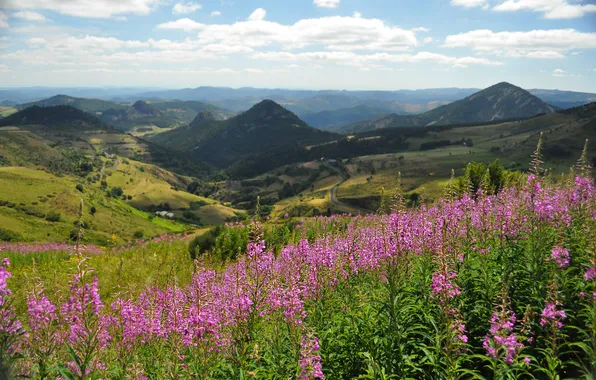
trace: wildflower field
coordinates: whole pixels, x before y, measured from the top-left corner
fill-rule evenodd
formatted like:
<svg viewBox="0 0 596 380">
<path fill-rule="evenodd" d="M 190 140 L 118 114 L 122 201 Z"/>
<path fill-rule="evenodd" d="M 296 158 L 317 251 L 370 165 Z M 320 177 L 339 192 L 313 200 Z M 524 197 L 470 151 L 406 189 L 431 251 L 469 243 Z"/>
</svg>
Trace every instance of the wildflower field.
<svg viewBox="0 0 596 380">
<path fill-rule="evenodd" d="M 507 187 L 494 196 L 483 191 L 458 197 L 450 196 L 434 205 L 407 210 L 396 196 L 392 213 L 363 217 L 336 216 L 310 219 L 290 229 L 286 226 L 271 232 L 273 227 L 254 219 L 250 225 L 232 225 L 214 247 L 236 249 L 234 231 L 246 230 L 246 249 L 219 261 L 204 255 L 192 261 L 185 242 L 167 239 L 107 252 L 85 252 L 80 249 L 32 253 L 6 249 L 0 271 L 0 362 L 8 376 L 42 379 L 296 379 L 532 379 L 592 379 L 596 374 L 596 189 L 585 171 L 557 182 L 530 174 L 521 185 Z"/>
</svg>

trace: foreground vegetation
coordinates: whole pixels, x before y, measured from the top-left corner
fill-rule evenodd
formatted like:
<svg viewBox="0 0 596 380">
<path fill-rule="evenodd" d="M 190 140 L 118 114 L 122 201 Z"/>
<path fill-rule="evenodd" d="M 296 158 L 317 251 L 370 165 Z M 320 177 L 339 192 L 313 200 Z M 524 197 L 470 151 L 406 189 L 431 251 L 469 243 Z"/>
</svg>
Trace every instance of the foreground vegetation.
<svg viewBox="0 0 596 380">
<path fill-rule="evenodd" d="M 119 250 L 94 252 L 79 246 L 69 250 L 29 253 L 9 248 L 0 267 L 0 364 L 9 376 L 76 379 L 255 378 L 346 379 L 432 378 L 441 379 L 594 378 L 596 372 L 596 192 L 585 152 L 576 172 L 557 184 L 541 176 L 540 143 L 532 164 L 533 174 L 519 180 L 519 185 L 497 190 L 491 181 L 481 179 L 476 189 L 469 177 L 448 182 L 444 199 L 431 207 L 407 209 L 400 188 L 377 216 L 315 218 L 298 223 L 285 219 L 265 222 L 256 217 L 248 224 L 232 224 L 194 240 L 191 245 L 171 239 L 137 243 Z"/>
</svg>

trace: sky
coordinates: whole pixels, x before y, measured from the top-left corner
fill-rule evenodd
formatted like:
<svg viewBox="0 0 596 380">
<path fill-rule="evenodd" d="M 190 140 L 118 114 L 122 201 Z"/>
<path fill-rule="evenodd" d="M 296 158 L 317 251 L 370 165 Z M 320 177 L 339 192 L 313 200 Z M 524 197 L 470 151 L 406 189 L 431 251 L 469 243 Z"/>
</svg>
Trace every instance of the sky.
<svg viewBox="0 0 596 380">
<path fill-rule="evenodd" d="M 454 87 L 481 88 L 504 81 L 529 89 L 534 88 L 596 92 L 596 0 L 180 0 L 0 0 L 0 87 L 52 86 L 56 87 L 111 86 L 182 88 L 210 86 L 312 89 L 385 90 Z"/>
</svg>

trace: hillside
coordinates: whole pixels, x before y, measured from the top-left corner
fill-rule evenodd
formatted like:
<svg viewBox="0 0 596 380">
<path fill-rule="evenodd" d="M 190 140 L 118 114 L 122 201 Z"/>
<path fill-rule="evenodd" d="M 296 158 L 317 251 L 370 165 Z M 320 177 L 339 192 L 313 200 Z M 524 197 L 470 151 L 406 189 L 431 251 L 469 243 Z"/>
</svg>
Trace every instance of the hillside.
<svg viewBox="0 0 596 380">
<path fill-rule="evenodd" d="M 500 120 L 519 119 L 530 117 L 540 114 L 551 114 L 555 109 L 527 91 L 522 88 L 503 82 L 487 88 L 458 101 L 439 107 L 419 115 L 401 115 L 393 114 L 363 123 L 355 123 L 342 128 L 340 132 L 349 133 L 360 132 L 378 129 L 398 127 L 459 124 L 480 123 Z"/>
<path fill-rule="evenodd" d="M 153 140 L 167 146 L 189 152 L 194 159 L 202 160 L 224 168 L 250 154 L 281 150 L 289 146 L 321 143 L 336 139 L 337 135 L 312 128 L 294 114 L 271 100 L 265 100 L 243 113 L 226 121 L 216 121 L 204 114 L 196 120 L 187 128 L 177 131 L 165 132 Z"/>
<path fill-rule="evenodd" d="M 33 102 L 25 103 L 16 106 L 20 110 L 35 106 L 46 107 L 53 106 L 68 105 L 89 113 L 96 113 L 105 111 L 109 109 L 124 109 L 127 107 L 122 104 L 114 102 L 97 99 L 79 98 L 66 95 L 57 95 L 49 98 Z"/>
<path fill-rule="evenodd" d="M 233 115 L 233 113 L 203 102 L 191 101 L 150 101 L 138 100 L 133 103 L 120 103 L 96 99 L 79 98 L 65 95 L 58 95 L 50 98 L 34 102 L 26 103 L 16 106 L 20 111 L 35 106 L 45 107 L 56 106 L 70 106 L 94 115 L 106 123 L 120 130 L 133 132 L 137 135 L 154 134 L 190 123 L 202 109 L 211 111 L 216 119 L 223 120 Z"/>
<path fill-rule="evenodd" d="M 74 127 L 88 129 L 109 129 L 108 125 L 91 115 L 81 110 L 69 105 L 47 106 L 42 107 L 35 105 L 12 114 L 0 120 L 0 126 L 43 125 L 58 128 L 70 128 Z"/>
<path fill-rule="evenodd" d="M 122 132 L 111 127 L 94 116 L 70 106 L 62 106 L 46 107 L 32 106 L 0 120 L 0 138 L 6 145 L 0 147 L 0 154 L 5 151 L 6 160 L 14 165 L 24 161 L 20 156 L 28 157 L 35 165 L 52 163 L 57 156 L 85 155 L 92 157 L 105 154 L 114 154 L 157 165 L 176 172 L 197 177 L 203 177 L 211 170 L 210 166 L 196 160 L 192 161 L 186 155 L 172 151 L 158 145 Z M 53 152 L 46 158 L 43 154 Z M 68 164 L 69 158 L 63 163 Z"/>
</svg>

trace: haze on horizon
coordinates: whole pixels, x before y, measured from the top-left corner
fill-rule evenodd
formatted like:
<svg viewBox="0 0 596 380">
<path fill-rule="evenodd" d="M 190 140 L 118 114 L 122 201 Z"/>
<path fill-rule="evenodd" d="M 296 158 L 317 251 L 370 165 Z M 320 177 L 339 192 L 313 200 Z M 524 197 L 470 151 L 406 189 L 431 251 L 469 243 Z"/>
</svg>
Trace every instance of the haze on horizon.
<svg viewBox="0 0 596 380">
<path fill-rule="evenodd" d="M 463 88 L 482 88 L 504 81 L 526 88 L 536 88 L 596 92 L 596 5 L 594 1 L 554 0 L 407 0 L 402 2 L 353 0 L 249 0 L 241 2 L 222 0 L 120 0 L 117 5 L 109 0 L 0 0 L 0 87 L 144 87 L 183 88 L 209 86 L 302 89 L 388 90 L 456 87 Z"/>
</svg>

